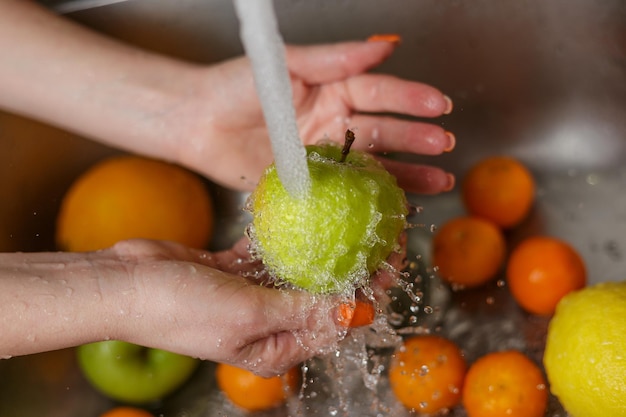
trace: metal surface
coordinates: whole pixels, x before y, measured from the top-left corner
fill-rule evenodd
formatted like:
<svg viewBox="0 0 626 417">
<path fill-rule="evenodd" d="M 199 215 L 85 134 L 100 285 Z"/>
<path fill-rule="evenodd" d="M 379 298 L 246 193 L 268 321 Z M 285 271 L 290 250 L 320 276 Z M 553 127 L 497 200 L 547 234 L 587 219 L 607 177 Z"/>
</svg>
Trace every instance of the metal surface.
<svg viewBox="0 0 626 417">
<path fill-rule="evenodd" d="M 518 157 L 530 167 L 538 182 L 538 193 L 533 213 L 523 225 L 508 235 L 511 244 L 532 233 L 546 233 L 566 239 L 582 253 L 592 282 L 626 279 L 626 117 L 626 3 L 620 0 L 475 1 L 435 0 L 385 2 L 372 0 L 280 0 L 275 2 L 282 32 L 288 43 L 312 43 L 362 39 L 374 33 L 397 32 L 404 38 L 396 53 L 378 70 L 436 85 L 455 101 L 455 113 L 437 121 L 457 135 L 457 150 L 440 157 L 413 157 L 414 161 L 440 165 L 461 177 L 471 164 L 488 155 L 504 153 Z M 0 114 L 0 251 L 53 249 L 54 218 L 64 191 L 77 174 L 94 162 L 116 151 L 62 131 L 8 114 Z M 110 35 L 146 48 L 198 62 L 212 63 L 241 53 L 234 12 L 229 0 L 133 0 L 73 13 L 69 17 Z M 76 368 L 71 350 L 0 361 L 0 416 L 92 416 L 112 405 L 86 385 Z M 428 277 L 428 295 L 442 297 L 438 317 L 447 335 L 463 343 L 470 360 L 495 347 L 519 347 L 540 361 L 546 320 L 526 316 L 509 300 L 505 289 L 494 285 L 478 291 L 452 294 Z M 165 416 L 238 416 L 213 389 L 212 364 L 206 364 L 188 385 L 159 408 Z M 416 220 L 426 226 L 411 231 L 411 254 L 428 253 L 431 223 L 437 225 L 462 211 L 457 190 L 437 197 L 409 196 L 412 202 L 424 208 Z M 215 189 L 221 221 L 214 247 L 223 247 L 240 233 L 245 220 L 240 213 L 242 196 Z M 330 415 L 334 404 L 323 396 L 301 401 L 309 407 L 296 406 L 298 415 Z M 557 402 L 552 398 L 550 416 L 565 416 Z M 394 416 L 403 414 L 384 393 L 381 401 L 391 407 Z M 354 402 L 353 412 L 336 415 L 370 415 Z M 70 2 L 47 1 L 51 7 Z M 269 414 L 285 415 L 285 409 Z"/>
</svg>

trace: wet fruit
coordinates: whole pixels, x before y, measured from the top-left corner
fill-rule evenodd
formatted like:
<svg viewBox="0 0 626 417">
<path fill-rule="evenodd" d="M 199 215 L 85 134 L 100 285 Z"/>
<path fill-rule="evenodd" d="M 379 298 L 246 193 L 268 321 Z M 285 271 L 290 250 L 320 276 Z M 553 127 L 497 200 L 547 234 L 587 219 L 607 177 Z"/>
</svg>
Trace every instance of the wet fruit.
<svg viewBox="0 0 626 417">
<path fill-rule="evenodd" d="M 492 352 L 480 358 L 470 366 L 465 379 L 463 390 L 463 405 L 469 417 L 500 417 L 504 416 L 517 417 L 543 417 L 547 406 L 548 396 L 548 388 L 541 370 L 530 358 L 518 351 L 510 350 L 511 351 Z"/>
<path fill-rule="evenodd" d="M 299 198 L 291 196 L 283 187 L 273 165 L 268 168 L 250 198 L 249 208 L 253 216 L 250 236 L 260 257 L 272 276 L 301 288 L 318 293 L 352 292 L 356 286 L 366 283 L 369 277 L 396 248 L 398 239 L 406 224 L 407 204 L 403 190 L 398 187 L 396 180 L 375 158 L 365 152 L 351 151 L 342 162 L 342 148 L 330 143 L 322 145 L 307 147 L 308 163 L 312 185 L 308 195 Z"/>
<path fill-rule="evenodd" d="M 626 281 L 597 284 L 569 294 L 561 300 L 549 325 L 544 359 L 544 363 L 551 389 L 572 417 L 620 417 L 626 414 Z"/>
<path fill-rule="evenodd" d="M 462 386 L 466 370 L 466 364 L 461 351 L 454 342 L 439 336 L 429 335 L 427 336 L 417 336 L 407 339 L 394 355 L 389 372 L 389 378 L 392 390 L 398 400 L 406 407 L 420 413 L 437 413 L 452 408 L 460 402 Z"/>
<path fill-rule="evenodd" d="M 508 285 L 512 295 L 520 306 L 531 313 L 539 315 L 548 315 L 552 314 L 561 298 L 570 292 L 584 287 L 586 283 L 586 271 L 584 262 L 576 250 L 569 244 L 559 239 L 546 236 L 536 236 L 525 239 L 512 251 L 507 264 L 506 272 Z"/>
<path fill-rule="evenodd" d="M 433 265 L 438 268 L 438 274 L 446 281 L 458 287 L 467 288 L 479 286 L 494 278 L 504 264 L 506 253 L 506 242 L 503 234 L 497 226 L 489 221 L 478 217 L 467 216 L 453 219 L 445 223 L 436 233 L 433 240 Z"/>
<path fill-rule="evenodd" d="M 300 370 L 297 368 L 292 368 L 286 375 L 267 378 L 261 377 L 247 370 L 231 365 L 221 363 L 217 365 L 216 372 L 217 385 L 233 404 L 245 410 L 253 412 L 272 409 L 281 405 L 285 402 L 288 396 L 294 393 L 298 386 L 300 378 Z"/>
<path fill-rule="evenodd" d="M 534 201 L 535 183 L 531 173 L 522 163 L 515 159 L 507 156 L 494 156 L 482 160 L 471 168 L 468 173 L 464 176 L 462 184 L 462 196 L 465 207 L 470 214 L 485 218 L 504 228 L 508 228 L 518 225 L 528 214 Z"/>
</svg>

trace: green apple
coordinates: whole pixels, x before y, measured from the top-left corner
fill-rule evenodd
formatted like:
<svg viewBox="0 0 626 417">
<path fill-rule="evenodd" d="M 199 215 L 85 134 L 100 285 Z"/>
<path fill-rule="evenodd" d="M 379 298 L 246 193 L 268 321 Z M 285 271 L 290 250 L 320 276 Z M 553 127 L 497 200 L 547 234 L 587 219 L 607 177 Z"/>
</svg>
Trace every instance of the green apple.
<svg viewBox="0 0 626 417">
<path fill-rule="evenodd" d="M 252 249 L 262 261 L 273 278 L 279 282 L 284 281 L 315 293 L 347 293 L 362 285 L 366 285 L 371 274 L 380 267 L 393 250 L 397 248 L 399 236 L 406 226 L 407 203 L 404 191 L 398 187 L 396 179 L 370 154 L 357 151 L 348 152 L 349 144 L 342 149 L 337 145 L 329 143 L 307 147 L 307 158 L 311 181 L 311 190 L 303 197 L 293 197 L 283 188 L 273 164 L 268 167 L 255 190 L 250 196 L 247 206 L 253 217 L 248 232 L 253 244 Z"/>
<path fill-rule="evenodd" d="M 136 404 L 144 404 L 159 400 L 183 384 L 190 376 L 197 367 L 200 360 L 158 349 L 148 348 L 121 341 L 103 341 L 79 346 L 77 350 L 78 360 L 80 367 L 88 381 L 97 389 L 109 397 L 119 401 Z"/>
</svg>

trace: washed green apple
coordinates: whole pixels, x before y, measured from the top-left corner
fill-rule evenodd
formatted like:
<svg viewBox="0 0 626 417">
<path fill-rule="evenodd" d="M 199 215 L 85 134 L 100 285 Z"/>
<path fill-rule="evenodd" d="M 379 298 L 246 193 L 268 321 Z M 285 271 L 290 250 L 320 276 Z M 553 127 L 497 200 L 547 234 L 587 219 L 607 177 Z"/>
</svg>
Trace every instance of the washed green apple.
<svg viewBox="0 0 626 417">
<path fill-rule="evenodd" d="M 252 215 L 252 220 L 249 235 L 253 244 L 253 250 L 262 261 L 273 278 L 316 293 L 348 293 L 358 286 L 367 284 L 369 277 L 397 247 L 399 234 L 406 228 L 407 203 L 404 191 L 398 187 L 396 179 L 370 154 L 358 151 L 349 152 L 335 144 L 329 143 L 307 147 L 307 159 L 311 180 L 311 189 L 304 197 L 293 197 L 282 186 L 273 163 L 267 168 L 257 187 L 250 196 L 247 206 Z"/>
<path fill-rule="evenodd" d="M 127 403 L 140 404 L 148 403 L 161 399 L 182 385 L 190 376 L 197 367 L 199 360 L 189 357 L 158 349 L 148 348 L 121 341 L 103 341 L 79 346 L 77 350 L 78 360 L 80 367 L 88 381 L 97 389 L 110 398 Z"/>
</svg>

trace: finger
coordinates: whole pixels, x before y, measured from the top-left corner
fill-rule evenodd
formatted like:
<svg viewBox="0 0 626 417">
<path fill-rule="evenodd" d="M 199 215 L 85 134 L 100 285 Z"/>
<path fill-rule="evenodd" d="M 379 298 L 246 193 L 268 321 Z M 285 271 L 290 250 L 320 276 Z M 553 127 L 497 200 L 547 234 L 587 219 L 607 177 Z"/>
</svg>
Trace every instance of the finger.
<svg viewBox="0 0 626 417">
<path fill-rule="evenodd" d="M 254 258 L 249 250 L 250 240 L 244 236 L 237 241 L 231 248 L 213 253 L 212 257 L 214 262 L 213 266 L 223 271 L 236 274 L 250 264 L 256 264 L 257 260 Z"/>
<path fill-rule="evenodd" d="M 344 98 L 349 106 L 359 112 L 387 112 L 426 117 L 435 117 L 450 113 L 452 109 L 451 99 L 435 88 L 422 83 L 406 80 L 391 75 L 375 74 L 363 74 L 347 79 L 344 84 L 346 90 Z"/>
<path fill-rule="evenodd" d="M 441 127 L 433 124 L 417 122 L 388 117 L 364 115 L 357 115 L 344 122 L 345 128 L 353 129 L 356 136 L 355 148 L 374 153 L 389 152 L 402 152 L 426 155 L 436 155 L 453 150 L 456 143 L 454 135 Z"/>
<path fill-rule="evenodd" d="M 383 62 L 395 49 L 395 42 L 344 42 L 342 43 L 308 46 L 287 46 L 286 55 L 289 71 L 305 80 L 308 84 L 324 84 L 345 79 L 351 76 L 362 73 L 371 68 Z"/>
<path fill-rule="evenodd" d="M 241 347 L 237 360 L 241 363 L 247 363 L 254 364 L 252 371 L 265 375 L 282 373 L 295 364 L 336 347 L 338 342 L 345 332 L 336 319 L 336 307 L 338 303 L 330 297 L 315 297 L 303 291 L 259 289 L 265 292 L 263 303 L 263 311 L 259 312 L 263 317 L 249 336 L 247 343 Z"/>
<path fill-rule="evenodd" d="M 387 170 L 396 177 L 400 186 L 408 192 L 419 194 L 435 194 L 452 190 L 455 184 L 455 179 L 453 175 L 437 167 L 414 164 L 392 160 L 385 158 L 378 158 L 383 164 Z"/>
</svg>

